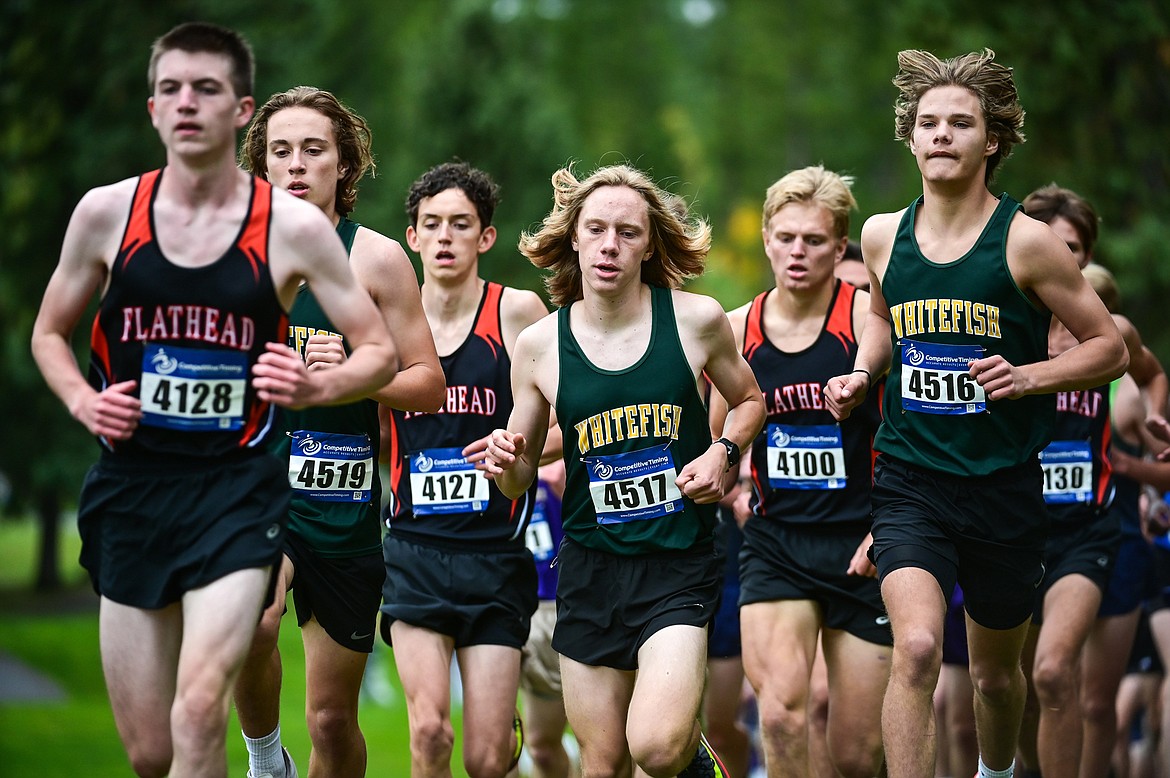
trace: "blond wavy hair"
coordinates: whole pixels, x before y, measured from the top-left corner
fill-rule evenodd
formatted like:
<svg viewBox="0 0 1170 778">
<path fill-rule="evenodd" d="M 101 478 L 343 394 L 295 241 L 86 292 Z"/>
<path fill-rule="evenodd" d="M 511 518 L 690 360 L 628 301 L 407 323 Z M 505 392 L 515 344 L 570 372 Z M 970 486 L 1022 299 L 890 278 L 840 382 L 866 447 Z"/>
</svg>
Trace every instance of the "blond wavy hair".
<svg viewBox="0 0 1170 778">
<path fill-rule="evenodd" d="M 767 230 L 770 219 L 785 206 L 791 203 L 806 203 L 823 207 L 831 214 L 836 238 L 846 237 L 849 233 L 850 211 L 858 207 L 851 190 L 854 179 L 825 169 L 821 164 L 791 171 L 768 187 L 763 208 L 763 228 Z"/>
<path fill-rule="evenodd" d="M 583 180 L 579 180 L 570 165 L 555 172 L 552 177 L 554 205 L 536 232 L 522 232 L 518 248 L 536 267 L 550 271 L 544 283 L 554 306 L 563 307 L 582 298 L 582 275 L 577 251 L 572 246 L 584 200 L 601 187 L 627 187 L 641 195 L 647 206 L 651 258 L 641 264 L 641 280 L 648 285 L 677 289 L 687 280 L 702 274 L 711 243 L 711 227 L 705 220 L 688 215 L 685 203 L 677 196 L 663 190 L 643 172 L 628 165 L 621 164 L 599 168 Z"/>
</svg>

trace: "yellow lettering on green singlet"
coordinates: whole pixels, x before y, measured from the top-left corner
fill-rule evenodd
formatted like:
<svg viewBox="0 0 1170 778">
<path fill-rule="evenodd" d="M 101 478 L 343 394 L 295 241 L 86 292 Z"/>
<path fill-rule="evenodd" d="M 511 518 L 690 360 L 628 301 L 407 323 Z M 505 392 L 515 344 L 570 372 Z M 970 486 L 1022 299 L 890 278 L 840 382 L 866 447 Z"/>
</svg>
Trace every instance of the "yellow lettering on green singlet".
<svg viewBox="0 0 1170 778">
<path fill-rule="evenodd" d="M 970 313 L 970 331 L 972 335 L 978 336 L 982 336 L 986 334 L 986 326 L 987 322 L 985 312 L 987 307 L 982 303 L 972 303 Z"/>
<path fill-rule="evenodd" d="M 613 436 L 611 414 L 611 410 L 607 410 L 602 413 L 605 439 L 605 443 L 608 444 L 613 442 Z M 619 431 L 618 440 L 621 439 Z"/>
<path fill-rule="evenodd" d="M 668 404 L 656 404 L 656 414 L 655 425 L 656 435 L 660 437 L 669 437 L 672 425 L 671 422 L 671 410 L 672 406 Z"/>
<path fill-rule="evenodd" d="M 890 305 L 890 321 L 896 336 L 899 339 L 903 337 L 904 333 L 902 318 L 903 304 Z"/>
<path fill-rule="evenodd" d="M 651 428 L 650 424 L 653 416 L 653 409 L 650 403 L 642 403 L 638 405 L 639 437 L 649 437 Z"/>
<path fill-rule="evenodd" d="M 586 453 L 591 447 L 589 443 L 588 428 L 588 419 L 575 424 L 574 427 L 578 437 L 577 442 L 577 449 L 580 454 Z"/>
<path fill-rule="evenodd" d="M 925 327 L 920 327 L 920 331 L 931 332 L 935 332 L 937 325 L 937 313 L 939 300 L 932 298 L 921 302 L 924 307 Z"/>
<path fill-rule="evenodd" d="M 625 427 L 625 433 L 627 438 L 632 439 L 639 437 L 640 435 L 637 418 L 637 405 L 626 405 L 621 408 L 622 416 Z"/>
<path fill-rule="evenodd" d="M 605 438 L 601 414 L 596 414 L 588 418 L 588 422 L 592 439 L 592 443 L 593 447 L 599 447 L 605 444 Z"/>
<path fill-rule="evenodd" d="M 946 299 L 940 299 L 938 307 L 938 322 L 937 331 L 945 333 L 954 331 L 953 326 L 953 320 L 951 316 L 952 310 L 952 300 Z"/>
</svg>

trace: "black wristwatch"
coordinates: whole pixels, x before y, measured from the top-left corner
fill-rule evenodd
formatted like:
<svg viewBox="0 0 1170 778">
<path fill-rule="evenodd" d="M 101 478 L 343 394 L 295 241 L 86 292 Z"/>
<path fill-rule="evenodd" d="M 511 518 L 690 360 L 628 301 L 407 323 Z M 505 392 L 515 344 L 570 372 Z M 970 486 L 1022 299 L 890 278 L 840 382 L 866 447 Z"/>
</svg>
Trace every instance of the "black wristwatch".
<svg viewBox="0 0 1170 778">
<path fill-rule="evenodd" d="M 739 446 L 732 441 L 724 437 L 721 437 L 714 442 L 722 445 L 726 450 L 728 461 L 728 469 L 737 466 L 740 461 L 741 453 Z"/>
</svg>

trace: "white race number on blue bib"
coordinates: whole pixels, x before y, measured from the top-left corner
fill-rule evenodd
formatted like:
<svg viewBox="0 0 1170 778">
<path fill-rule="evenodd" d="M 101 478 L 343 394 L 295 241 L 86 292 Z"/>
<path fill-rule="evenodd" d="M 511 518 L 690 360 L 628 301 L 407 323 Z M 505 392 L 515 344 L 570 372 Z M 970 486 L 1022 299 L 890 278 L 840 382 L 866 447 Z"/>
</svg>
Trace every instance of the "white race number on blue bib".
<svg viewBox="0 0 1170 778">
<path fill-rule="evenodd" d="M 675 482 L 677 472 L 668 444 L 620 454 L 584 458 L 589 477 L 590 492 L 599 524 L 612 524 L 659 518 L 683 510 L 682 496 Z"/>
<path fill-rule="evenodd" d="M 545 506 L 548 498 L 548 487 L 542 482 L 538 487 L 533 513 L 526 529 L 526 546 L 537 562 L 548 562 L 553 558 L 555 550 L 553 541 L 551 528 L 549 524 Z"/>
<path fill-rule="evenodd" d="M 1084 440 L 1074 441 L 1052 441 L 1041 453 L 1040 457 L 1043 473 L 1043 496 L 1047 504 L 1087 503 L 1093 500 L 1092 464 L 1092 455 L 1089 442 Z"/>
<path fill-rule="evenodd" d="M 460 448 L 434 448 L 414 452 L 410 458 L 410 481 L 414 515 L 426 515 L 447 513 L 480 512 L 488 508 L 489 494 L 488 482 L 485 475 L 465 459 Z"/>
<path fill-rule="evenodd" d="M 767 470 L 769 486 L 779 489 L 843 489 L 846 484 L 846 477 L 842 433 L 839 425 L 793 425 L 769 424 L 767 430 Z"/>
<path fill-rule="evenodd" d="M 163 346 L 156 343 L 145 343 L 143 353 L 140 399 L 143 413 L 141 424 L 182 431 L 229 431 L 241 429 L 244 424 L 244 401 L 248 372 L 247 354 L 239 351 Z"/>
<path fill-rule="evenodd" d="M 375 469 L 372 445 L 369 436 L 300 430 L 291 433 L 291 441 L 288 474 L 290 485 L 299 496 L 311 500 L 329 502 L 366 502 L 370 500 Z"/>
<path fill-rule="evenodd" d="M 958 415 L 982 413 L 986 411 L 986 392 L 969 373 L 969 363 L 982 357 L 983 348 L 975 345 L 959 346 L 915 341 L 904 339 L 901 343 L 901 389 L 903 410 L 933 414 Z"/>
</svg>

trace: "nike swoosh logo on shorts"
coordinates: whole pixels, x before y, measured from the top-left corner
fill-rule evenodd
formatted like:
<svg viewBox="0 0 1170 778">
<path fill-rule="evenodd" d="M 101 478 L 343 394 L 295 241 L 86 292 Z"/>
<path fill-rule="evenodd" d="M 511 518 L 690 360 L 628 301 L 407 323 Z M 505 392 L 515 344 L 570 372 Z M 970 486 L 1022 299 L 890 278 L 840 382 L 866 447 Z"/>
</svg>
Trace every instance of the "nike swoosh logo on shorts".
<svg viewBox="0 0 1170 778">
<path fill-rule="evenodd" d="M 362 635 L 357 634 L 356 629 L 350 636 L 350 640 L 361 640 L 370 637 L 373 633 L 366 633 Z"/>
</svg>

